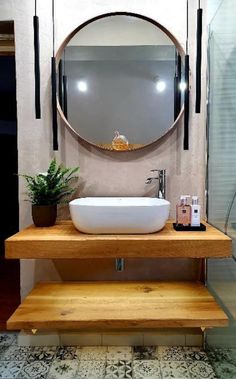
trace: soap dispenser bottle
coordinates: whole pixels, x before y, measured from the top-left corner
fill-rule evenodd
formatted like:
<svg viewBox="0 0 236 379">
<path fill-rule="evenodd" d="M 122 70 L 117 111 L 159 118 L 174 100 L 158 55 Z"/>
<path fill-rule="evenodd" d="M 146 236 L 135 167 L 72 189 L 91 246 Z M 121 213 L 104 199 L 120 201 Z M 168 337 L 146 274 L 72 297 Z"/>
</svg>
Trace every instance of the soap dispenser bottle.
<svg viewBox="0 0 236 379">
<path fill-rule="evenodd" d="M 180 202 L 176 207 L 176 224 L 178 225 L 180 224 L 184 226 L 189 226 L 191 222 L 191 207 L 188 203 L 188 198 L 190 198 L 190 196 L 188 195 L 182 195 L 180 198 Z"/>
<path fill-rule="evenodd" d="M 200 211 L 201 209 L 198 201 L 198 197 L 196 196 L 192 196 L 191 214 L 191 226 L 196 227 L 196 226 L 200 226 L 200 220 L 201 216 Z"/>
</svg>

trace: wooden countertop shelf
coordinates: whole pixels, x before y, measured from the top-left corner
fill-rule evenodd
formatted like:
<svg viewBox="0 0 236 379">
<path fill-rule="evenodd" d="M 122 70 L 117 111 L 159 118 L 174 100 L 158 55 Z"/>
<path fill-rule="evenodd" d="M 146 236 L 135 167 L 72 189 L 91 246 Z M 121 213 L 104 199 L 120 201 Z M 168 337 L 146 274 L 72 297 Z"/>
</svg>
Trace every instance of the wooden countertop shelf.
<svg viewBox="0 0 236 379">
<path fill-rule="evenodd" d="M 39 228 L 32 225 L 9 238 L 5 241 L 6 258 L 13 259 L 45 259 L 76 258 L 80 259 L 93 258 L 176 258 L 223 258 L 231 256 L 231 239 L 215 228 L 207 224 L 207 232 L 178 232 L 174 230 L 170 220 L 160 232 L 150 234 L 138 235 L 95 235 L 82 233 L 75 229 L 71 221 L 60 221 L 55 226 L 44 228 Z"/>
<path fill-rule="evenodd" d="M 65 282 L 61 283 L 39 283 L 26 298 L 7 322 L 8 330 L 21 329 L 104 329 L 110 329 L 174 327 L 219 327 L 228 325 L 228 318 L 202 283 L 195 282 L 96 282 Z"/>
</svg>

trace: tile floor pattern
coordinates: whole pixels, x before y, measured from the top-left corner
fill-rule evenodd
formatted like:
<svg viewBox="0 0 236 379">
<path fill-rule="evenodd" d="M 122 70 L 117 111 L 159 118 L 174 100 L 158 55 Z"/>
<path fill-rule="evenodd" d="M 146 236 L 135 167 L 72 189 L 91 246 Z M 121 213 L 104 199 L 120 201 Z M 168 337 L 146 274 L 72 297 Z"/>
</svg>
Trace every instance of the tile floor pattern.
<svg viewBox="0 0 236 379">
<path fill-rule="evenodd" d="M 236 379 L 236 349 L 213 349 L 206 352 L 199 348 L 189 347 L 167 347 L 163 346 L 153 347 L 152 346 L 146 347 L 141 346 L 131 347 L 127 346 L 121 347 L 112 346 L 104 347 L 67 347 L 23 347 L 17 345 L 17 336 L 13 333 L 0 333 L 0 379 L 114 379 L 202 379 Z"/>
<path fill-rule="evenodd" d="M 236 379 L 236 349 L 216 348 L 207 348 L 207 353 L 210 362 L 215 371 L 216 375 L 218 379 Z"/>
</svg>

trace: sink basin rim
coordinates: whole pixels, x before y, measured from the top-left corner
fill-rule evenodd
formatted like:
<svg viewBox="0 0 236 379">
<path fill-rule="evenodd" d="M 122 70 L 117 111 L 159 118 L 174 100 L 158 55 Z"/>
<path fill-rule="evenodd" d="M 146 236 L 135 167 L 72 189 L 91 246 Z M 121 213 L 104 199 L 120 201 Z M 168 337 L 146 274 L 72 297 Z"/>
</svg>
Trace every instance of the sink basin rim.
<svg viewBox="0 0 236 379">
<path fill-rule="evenodd" d="M 77 205 L 81 207 L 93 206 L 98 207 L 154 207 L 152 206 L 159 207 L 165 205 L 170 205 L 169 200 L 150 197 L 81 197 L 70 201 L 69 206 L 75 206 Z"/>
</svg>

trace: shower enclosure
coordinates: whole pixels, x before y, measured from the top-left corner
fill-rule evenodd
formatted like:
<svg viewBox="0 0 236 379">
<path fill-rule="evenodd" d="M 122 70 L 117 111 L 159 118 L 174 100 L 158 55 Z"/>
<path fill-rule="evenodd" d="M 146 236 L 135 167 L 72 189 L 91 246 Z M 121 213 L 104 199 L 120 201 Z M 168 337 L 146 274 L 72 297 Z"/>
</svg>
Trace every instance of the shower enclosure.
<svg viewBox="0 0 236 379">
<path fill-rule="evenodd" d="M 212 346 L 236 348 L 236 229 L 236 20 L 236 0 L 209 0 L 209 7 L 214 6 L 214 13 L 209 23 L 208 58 L 208 172 L 207 185 L 208 191 L 207 196 L 208 204 L 207 209 L 209 222 L 230 236 L 233 240 L 233 251 L 234 257 L 231 259 L 209 260 L 207 266 L 208 276 L 207 285 L 228 314 L 230 321 L 230 328 L 215 328 L 207 332 L 207 343 Z"/>
</svg>

